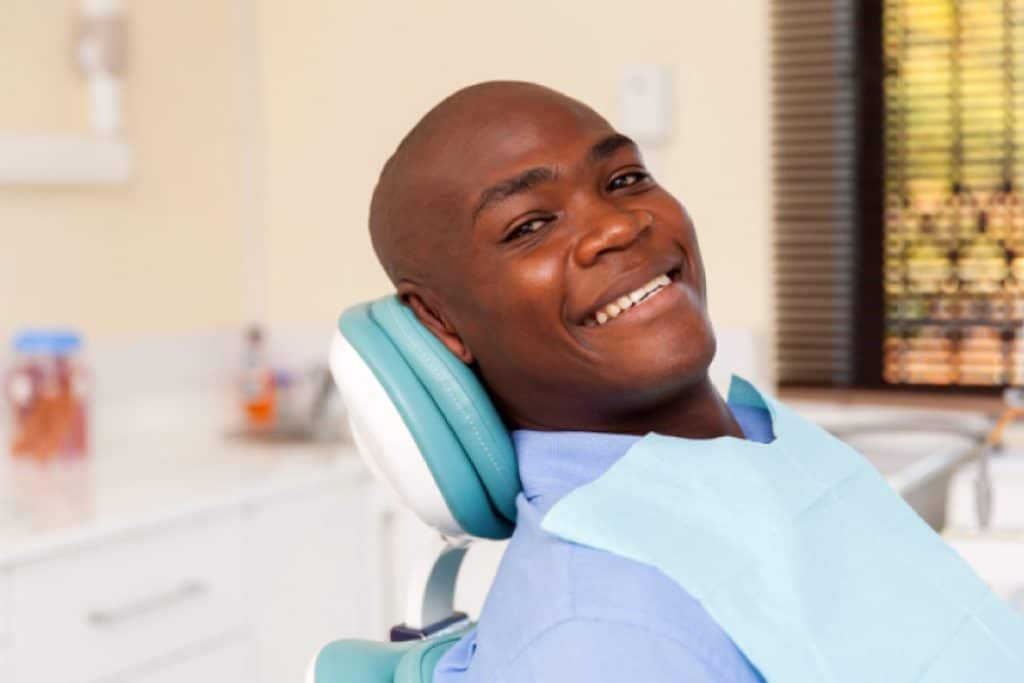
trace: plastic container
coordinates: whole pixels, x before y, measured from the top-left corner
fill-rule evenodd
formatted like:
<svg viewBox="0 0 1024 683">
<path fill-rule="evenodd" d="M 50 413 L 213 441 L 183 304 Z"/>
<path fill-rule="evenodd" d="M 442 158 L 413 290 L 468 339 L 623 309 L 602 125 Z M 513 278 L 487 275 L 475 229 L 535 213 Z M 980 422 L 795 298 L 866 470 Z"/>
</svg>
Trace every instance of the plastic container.
<svg viewBox="0 0 1024 683">
<path fill-rule="evenodd" d="M 46 460 L 56 457 L 83 457 L 89 452 L 89 385 L 87 369 L 81 357 L 81 338 L 76 332 L 64 330 L 26 330 L 16 335 L 13 341 L 14 359 L 4 385 L 4 393 L 11 415 L 11 435 L 9 449 L 13 456 Z"/>
<path fill-rule="evenodd" d="M 262 328 L 254 325 L 247 330 L 242 385 L 242 401 L 247 430 L 264 431 L 273 428 L 277 418 L 277 397 L 275 376 L 266 359 Z"/>
</svg>

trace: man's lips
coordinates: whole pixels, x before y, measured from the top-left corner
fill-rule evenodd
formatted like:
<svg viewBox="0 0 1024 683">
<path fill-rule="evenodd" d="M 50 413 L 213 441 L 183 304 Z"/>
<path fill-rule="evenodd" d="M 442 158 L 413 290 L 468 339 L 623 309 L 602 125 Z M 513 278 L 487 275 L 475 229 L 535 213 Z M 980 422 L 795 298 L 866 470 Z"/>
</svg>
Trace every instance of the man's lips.
<svg viewBox="0 0 1024 683">
<path fill-rule="evenodd" d="M 643 306 L 649 297 L 653 297 L 660 289 L 680 280 L 682 266 L 681 262 L 668 265 L 657 266 L 616 279 L 595 299 L 595 303 L 588 308 L 586 313 L 577 320 L 577 324 L 589 326 L 604 324 L 638 306 Z"/>
</svg>

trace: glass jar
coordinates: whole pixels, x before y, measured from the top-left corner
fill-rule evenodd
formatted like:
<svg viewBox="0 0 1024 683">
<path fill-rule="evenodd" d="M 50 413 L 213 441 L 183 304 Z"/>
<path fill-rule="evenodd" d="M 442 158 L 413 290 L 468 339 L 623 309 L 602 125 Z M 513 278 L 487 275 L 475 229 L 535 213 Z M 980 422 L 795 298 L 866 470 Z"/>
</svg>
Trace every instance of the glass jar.
<svg viewBox="0 0 1024 683">
<path fill-rule="evenodd" d="M 88 413 L 89 394 L 87 369 L 81 357 L 81 338 L 76 332 L 62 330 L 26 330 L 16 335 L 13 342 L 14 360 L 6 378 L 4 392 L 11 415 L 10 453 L 16 457 L 29 457 L 39 460 L 47 460 L 54 457 L 80 457 L 87 454 L 89 442 Z"/>
</svg>

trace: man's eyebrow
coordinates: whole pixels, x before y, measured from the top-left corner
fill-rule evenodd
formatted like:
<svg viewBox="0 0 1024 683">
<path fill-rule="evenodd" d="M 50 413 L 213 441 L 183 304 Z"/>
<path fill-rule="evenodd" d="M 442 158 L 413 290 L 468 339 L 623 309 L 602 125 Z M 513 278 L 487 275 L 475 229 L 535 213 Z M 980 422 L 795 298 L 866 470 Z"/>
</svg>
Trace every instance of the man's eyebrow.
<svg viewBox="0 0 1024 683">
<path fill-rule="evenodd" d="M 557 169 L 550 167 L 535 167 L 524 171 L 512 177 L 502 181 L 484 190 L 481 194 L 472 214 L 474 224 L 480 213 L 491 205 L 502 201 L 542 183 L 555 180 L 558 175 Z M 600 140 L 591 147 L 587 156 L 589 163 L 596 163 L 609 157 L 624 147 L 637 147 L 636 143 L 625 135 L 614 133 Z"/>
<path fill-rule="evenodd" d="M 478 216 L 484 209 L 493 204 L 498 203 L 527 190 L 539 184 L 555 180 L 558 175 L 557 169 L 550 167 L 535 167 L 526 170 L 510 178 L 504 180 L 486 189 L 482 192 L 473 212 L 472 218 L 474 223 Z"/>
<path fill-rule="evenodd" d="M 637 147 L 636 143 L 628 137 L 619 133 L 615 133 L 606 137 L 594 144 L 591 148 L 588 156 L 591 162 L 597 162 L 605 159 L 611 156 L 623 147 Z"/>
</svg>

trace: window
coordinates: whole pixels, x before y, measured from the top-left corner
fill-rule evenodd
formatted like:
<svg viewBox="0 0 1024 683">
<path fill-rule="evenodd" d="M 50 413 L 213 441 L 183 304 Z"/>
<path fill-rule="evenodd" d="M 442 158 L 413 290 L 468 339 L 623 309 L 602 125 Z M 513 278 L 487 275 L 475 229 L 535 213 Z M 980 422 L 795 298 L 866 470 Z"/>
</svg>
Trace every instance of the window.
<svg viewBox="0 0 1024 683">
<path fill-rule="evenodd" d="M 961 387 L 1024 384 L 1024 197 L 1024 160 L 1019 159 L 1024 89 L 1015 79 L 1024 73 L 1024 0 L 775 0 L 773 8 L 773 88 L 777 309 L 777 364 L 782 383 L 854 386 L 903 385 Z"/>
<path fill-rule="evenodd" d="M 1024 318 L 1024 208 L 1018 191 L 1024 186 L 1019 163 L 1017 129 L 1024 95 L 1015 81 L 1023 40 L 1024 3 L 1002 0 L 886 0 L 884 7 L 885 184 L 884 249 L 885 310 L 884 380 L 894 384 L 956 385 L 1000 385 L 1024 382 L 1020 328 Z"/>
</svg>

